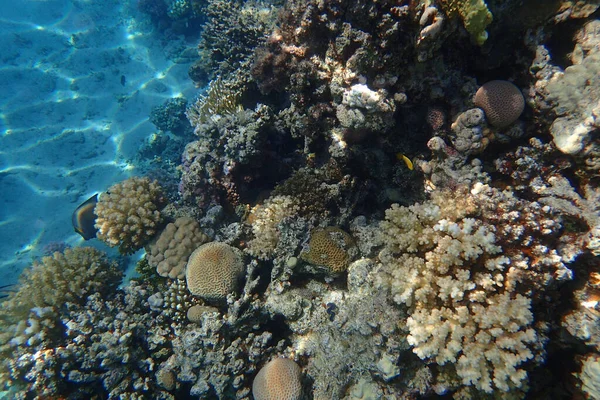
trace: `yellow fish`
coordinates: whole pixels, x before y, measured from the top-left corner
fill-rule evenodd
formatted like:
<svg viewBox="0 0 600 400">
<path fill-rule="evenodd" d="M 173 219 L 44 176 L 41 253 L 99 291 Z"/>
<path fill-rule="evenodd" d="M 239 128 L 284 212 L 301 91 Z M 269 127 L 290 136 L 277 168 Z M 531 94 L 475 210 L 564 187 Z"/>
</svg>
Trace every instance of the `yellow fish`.
<svg viewBox="0 0 600 400">
<path fill-rule="evenodd" d="M 405 161 L 404 162 L 409 169 L 409 170 L 413 170 L 414 168 L 414 166 L 412 162 L 408 157 L 401 153 L 396 153 L 396 158 L 399 160 Z"/>
</svg>

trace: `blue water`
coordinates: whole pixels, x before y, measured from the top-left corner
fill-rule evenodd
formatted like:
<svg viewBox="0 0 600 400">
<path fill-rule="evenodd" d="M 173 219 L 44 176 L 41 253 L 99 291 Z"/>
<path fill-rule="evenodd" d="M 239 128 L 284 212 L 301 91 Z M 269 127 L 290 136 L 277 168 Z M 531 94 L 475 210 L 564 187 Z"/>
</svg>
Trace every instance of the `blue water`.
<svg viewBox="0 0 600 400">
<path fill-rule="evenodd" d="M 136 167 L 132 162 L 142 142 L 156 130 L 147 120 L 151 109 L 167 99 L 181 95 L 193 97 L 197 91 L 187 76 L 188 64 L 176 64 L 168 58 L 150 21 L 136 8 L 136 2 L 106 1 L 2 1 L 0 23 L 0 252 L 0 282 L 15 282 L 21 270 L 51 242 L 64 242 L 75 247 L 83 242 L 73 231 L 70 221 L 72 211 L 93 193 L 105 190 L 112 184 L 136 173 Z M 182 45 L 196 46 L 194 38 L 182 39 Z"/>
</svg>

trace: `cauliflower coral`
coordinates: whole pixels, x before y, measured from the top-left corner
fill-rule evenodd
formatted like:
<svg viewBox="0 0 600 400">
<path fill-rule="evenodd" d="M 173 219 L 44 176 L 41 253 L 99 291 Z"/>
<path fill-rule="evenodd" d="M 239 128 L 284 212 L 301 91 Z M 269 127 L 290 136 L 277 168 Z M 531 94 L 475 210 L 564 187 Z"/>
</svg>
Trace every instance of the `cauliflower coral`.
<svg viewBox="0 0 600 400">
<path fill-rule="evenodd" d="M 97 237 L 112 247 L 118 246 L 121 254 L 130 254 L 140 249 L 153 238 L 161 227 L 163 219 L 160 211 L 166 202 L 161 188 L 157 181 L 151 181 L 147 178 L 133 177 L 111 186 L 107 192 L 101 195 L 95 209 L 97 217 L 95 226 L 98 230 Z"/>
</svg>

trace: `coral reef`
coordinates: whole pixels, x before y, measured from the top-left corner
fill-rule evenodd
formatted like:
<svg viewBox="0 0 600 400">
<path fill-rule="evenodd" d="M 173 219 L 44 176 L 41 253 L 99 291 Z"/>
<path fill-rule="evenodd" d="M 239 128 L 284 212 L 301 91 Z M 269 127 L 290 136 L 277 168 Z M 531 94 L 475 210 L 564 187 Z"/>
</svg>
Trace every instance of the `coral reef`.
<svg viewBox="0 0 600 400">
<path fill-rule="evenodd" d="M 187 101 L 181 97 L 177 97 L 166 101 L 165 103 L 152 109 L 149 118 L 151 123 L 155 125 L 157 129 L 164 131 L 169 131 L 174 134 L 183 136 L 189 133 L 191 129 L 191 125 L 187 119 L 185 113 L 187 106 Z"/>
<path fill-rule="evenodd" d="M 600 356 L 596 355 L 591 355 L 582 361 L 582 370 L 578 377 L 581 380 L 582 390 L 589 398 L 593 399 L 600 398 Z"/>
<path fill-rule="evenodd" d="M 160 230 L 163 219 L 160 210 L 164 207 L 165 203 L 162 190 L 157 181 L 151 181 L 147 178 L 133 177 L 111 186 L 106 193 L 102 194 L 95 208 L 95 213 L 97 217 L 95 226 L 98 230 L 97 238 L 112 247 L 118 246 L 121 253 L 128 254 L 135 252 L 149 242 Z"/>
<path fill-rule="evenodd" d="M 151 120 L 159 130 L 142 145 L 140 168 L 159 181 L 134 177 L 115 185 L 101 197 L 96 209 L 99 238 L 125 255 L 146 247 L 137 268 L 141 275 L 117 287 L 121 274 L 116 265 L 94 249 L 66 249 L 36 263 L 24 274 L 21 285 L 0 304 L 0 381 L 13 398 L 205 398 L 410 399 L 443 396 L 458 398 L 579 398 L 596 396 L 600 339 L 600 241 L 598 115 L 598 1 L 442 0 L 438 1 L 294 0 L 286 2 L 247 1 L 143 0 L 137 4 L 165 35 L 166 49 L 183 41 L 167 39 L 178 31 L 200 35 L 199 58 L 189 72 L 197 86 L 206 87 L 184 113 L 185 99 L 171 99 L 152 111 Z"/>
<path fill-rule="evenodd" d="M 43 364 L 35 361 L 39 359 L 50 362 L 56 355 L 60 341 L 65 337 L 65 327 L 60 320 L 66 309 L 86 303 L 89 297 L 102 296 L 113 291 L 120 282 L 122 275 L 121 270 L 116 263 L 109 260 L 104 253 L 89 247 L 66 249 L 43 258 L 24 271 L 18 289 L 0 304 L 0 317 L 2 324 L 0 331 L 0 352 L 2 359 L 0 366 L 0 386 L 14 386 L 14 390 L 24 393 L 36 393 L 45 397 L 52 395 L 57 385 L 62 385 L 48 377 L 38 381 L 34 378 L 37 373 L 44 374 Z M 53 367 L 47 371 L 56 371 Z"/>
<path fill-rule="evenodd" d="M 247 66 L 255 48 L 263 42 L 274 24 L 276 10 L 270 2 L 256 1 L 235 1 L 209 0 L 205 13 L 208 21 L 204 24 L 198 48 L 199 58 L 190 69 L 190 77 L 199 85 L 204 86 L 208 81 L 213 80 L 221 76 L 228 76 L 235 72 L 247 76 L 249 72 Z"/>
<path fill-rule="evenodd" d="M 299 208 L 294 198 L 289 196 L 273 196 L 263 203 L 254 207 L 247 221 L 251 224 L 253 237 L 247 244 L 246 251 L 251 255 L 264 260 L 271 258 L 274 254 L 279 242 L 280 234 L 278 227 L 286 218 L 294 216 L 298 214 Z"/>
</svg>

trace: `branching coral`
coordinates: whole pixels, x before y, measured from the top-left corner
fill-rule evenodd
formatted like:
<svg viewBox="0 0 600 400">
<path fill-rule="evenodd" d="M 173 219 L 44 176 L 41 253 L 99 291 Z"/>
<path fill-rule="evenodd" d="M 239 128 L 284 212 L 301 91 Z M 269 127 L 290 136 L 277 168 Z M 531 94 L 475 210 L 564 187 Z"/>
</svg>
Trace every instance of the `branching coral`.
<svg viewBox="0 0 600 400">
<path fill-rule="evenodd" d="M 40 357 L 54 359 L 54 345 L 64 337 L 64 327 L 60 320 L 63 312 L 69 307 L 85 304 L 88 296 L 96 294 L 103 295 L 115 288 L 123 274 L 116 264 L 109 261 L 103 253 L 91 247 L 68 249 L 43 258 L 22 274 L 20 288 L 0 305 L 0 318 L 3 322 L 0 332 L 0 354 L 2 358 L 0 365 L 0 386 L 14 386 L 14 390 L 25 388 L 44 397 L 52 396 L 55 384 L 49 383 L 47 388 L 42 384 L 37 387 L 33 384 L 35 371 L 29 371 L 36 358 Z"/>
<path fill-rule="evenodd" d="M 98 233 L 97 237 L 112 247 L 118 246 L 121 253 L 128 254 L 135 252 L 147 243 L 157 234 L 163 220 L 160 210 L 164 207 L 166 201 L 161 188 L 157 181 L 151 181 L 147 178 L 133 177 L 111 186 L 107 192 L 101 196 L 95 208 L 96 218 L 96 226 Z"/>
<path fill-rule="evenodd" d="M 522 364 L 541 352 L 536 343 L 540 334 L 533 327 L 531 285 L 541 291 L 554 280 L 570 279 L 571 275 L 555 252 L 543 245 L 544 238 L 557 230 L 558 225 L 552 222 L 538 204 L 529 204 L 529 213 L 522 213 L 524 203 L 507 193 L 500 192 L 477 183 L 469 193 L 462 189 L 455 194 L 445 191 L 434 193 L 431 201 L 407 207 L 394 206 L 386 212 L 386 220 L 381 223 L 382 241 L 386 244 L 380 256 L 383 267 L 390 275 L 390 288 L 396 302 L 408 306 L 410 316 L 407 322 L 409 333 L 408 339 L 418 357 L 441 365 L 452 363 L 463 385 L 472 386 L 484 392 L 491 392 L 495 389 L 506 391 L 521 387 L 527 376 Z M 526 252 L 531 256 L 524 256 L 524 248 L 531 248 Z"/>
</svg>

